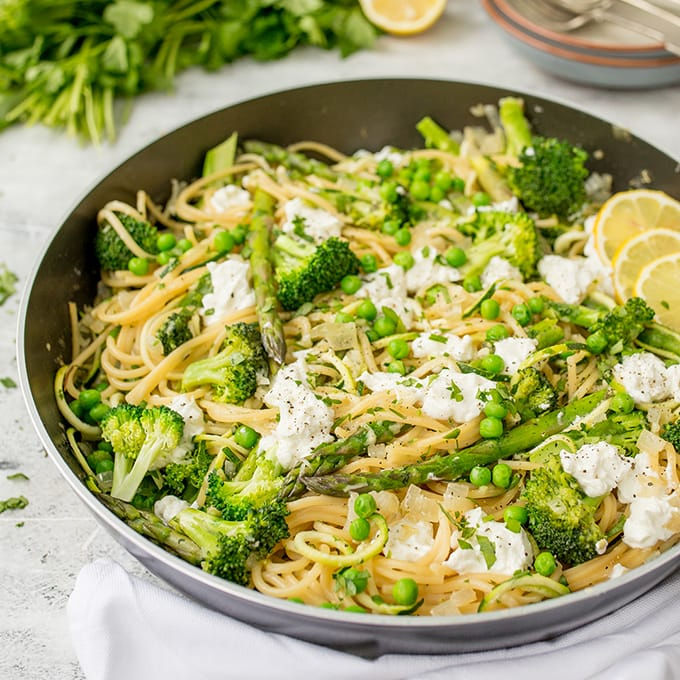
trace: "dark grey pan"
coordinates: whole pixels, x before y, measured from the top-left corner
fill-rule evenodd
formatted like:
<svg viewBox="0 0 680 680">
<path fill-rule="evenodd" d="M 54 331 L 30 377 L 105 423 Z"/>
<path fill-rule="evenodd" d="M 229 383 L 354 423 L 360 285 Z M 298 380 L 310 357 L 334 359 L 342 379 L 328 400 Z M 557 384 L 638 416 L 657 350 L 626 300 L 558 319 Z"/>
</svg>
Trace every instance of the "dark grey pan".
<svg viewBox="0 0 680 680">
<path fill-rule="evenodd" d="M 194 121 L 156 141 L 127 160 L 92 189 L 56 231 L 37 264 L 22 304 L 18 346 L 21 382 L 30 415 L 40 439 L 65 479 L 103 527 L 149 570 L 204 605 L 264 629 L 281 633 L 366 656 L 376 656 L 387 652 L 448 653 L 506 647 L 556 636 L 615 610 L 656 585 L 678 566 L 680 545 L 638 569 L 596 587 L 565 597 L 517 609 L 462 617 L 388 617 L 337 612 L 277 600 L 210 576 L 143 538 L 110 513 L 85 487 L 77 464 L 68 449 L 51 388 L 55 369 L 69 346 L 66 302 L 88 303 L 93 297 L 98 273 L 91 249 L 97 209 L 110 199 L 132 200 L 140 187 L 160 202 L 167 198 L 172 178 L 191 179 L 199 174 L 204 152 L 236 130 L 242 138 L 258 138 L 282 144 L 308 139 L 322 141 L 347 152 L 360 148 L 378 149 L 386 144 L 407 147 L 421 143 L 413 124 L 427 114 L 452 130 L 477 121 L 469 109 L 479 103 L 493 103 L 507 94 L 522 94 L 537 133 L 566 138 L 592 152 L 601 151 L 591 162 L 591 168 L 613 174 L 615 189 L 628 188 L 646 170 L 654 186 L 680 198 L 677 162 L 651 146 L 582 111 L 538 97 L 475 84 L 436 80 L 376 79 L 316 85 L 273 94 L 232 106 Z M 676 122 L 659 120 L 659 125 L 672 125 Z"/>
</svg>

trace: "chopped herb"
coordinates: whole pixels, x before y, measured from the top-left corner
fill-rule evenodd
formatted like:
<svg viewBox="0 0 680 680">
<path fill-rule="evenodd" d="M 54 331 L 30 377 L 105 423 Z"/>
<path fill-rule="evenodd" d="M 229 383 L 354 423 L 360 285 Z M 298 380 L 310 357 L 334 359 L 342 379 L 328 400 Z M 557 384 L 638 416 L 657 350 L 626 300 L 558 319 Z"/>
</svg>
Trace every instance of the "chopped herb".
<svg viewBox="0 0 680 680">
<path fill-rule="evenodd" d="M 0 513 L 1 513 L 7 510 L 21 509 L 25 508 L 28 504 L 28 499 L 23 496 L 13 497 L 4 500 L 0 500 Z"/>
<path fill-rule="evenodd" d="M 5 388 L 10 389 L 16 388 L 17 386 L 16 382 L 10 377 L 2 377 L 4 378 L 0 378 L 0 384 L 2 384 Z"/>
<path fill-rule="evenodd" d="M 7 299 L 16 292 L 15 284 L 19 278 L 14 273 L 9 270 L 5 264 L 0 264 L 0 305 L 4 304 Z"/>
<path fill-rule="evenodd" d="M 490 569 L 494 564 L 496 560 L 495 545 L 487 536 L 479 535 L 477 538 L 481 553 L 484 558 L 487 568 Z"/>
<path fill-rule="evenodd" d="M 28 476 L 21 472 L 17 472 L 9 475 L 7 475 L 7 479 L 12 481 L 17 480 L 29 480 Z"/>
<path fill-rule="evenodd" d="M 460 402 L 464 400 L 464 396 L 462 392 L 458 386 L 452 381 L 449 388 L 451 395 L 451 399 L 455 400 L 456 402 Z"/>
</svg>

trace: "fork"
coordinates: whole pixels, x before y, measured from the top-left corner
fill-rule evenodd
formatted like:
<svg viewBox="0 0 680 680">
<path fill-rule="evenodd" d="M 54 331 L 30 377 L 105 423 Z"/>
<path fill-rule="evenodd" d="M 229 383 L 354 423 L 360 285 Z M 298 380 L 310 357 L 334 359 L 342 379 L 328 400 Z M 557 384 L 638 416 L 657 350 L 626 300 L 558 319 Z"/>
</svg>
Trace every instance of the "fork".
<svg viewBox="0 0 680 680">
<path fill-rule="evenodd" d="M 577 13 L 567 10 L 550 0 L 514 0 L 515 7 L 529 20 L 550 30 L 563 33 L 574 31 L 590 23 L 597 22 L 607 22 L 615 24 L 638 33 L 662 43 L 667 51 L 680 56 L 680 44 L 670 40 L 662 31 L 650 26 L 612 11 L 613 0 L 608 0 L 589 10 Z"/>
</svg>

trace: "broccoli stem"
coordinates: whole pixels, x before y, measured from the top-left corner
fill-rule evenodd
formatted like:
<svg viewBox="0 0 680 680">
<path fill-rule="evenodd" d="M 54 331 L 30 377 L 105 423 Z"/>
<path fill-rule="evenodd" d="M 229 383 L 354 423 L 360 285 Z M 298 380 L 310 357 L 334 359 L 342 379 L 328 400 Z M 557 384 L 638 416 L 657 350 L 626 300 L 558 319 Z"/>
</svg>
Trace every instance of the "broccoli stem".
<svg viewBox="0 0 680 680">
<path fill-rule="evenodd" d="M 307 491 L 307 486 L 301 481 L 302 477 L 324 476 L 333 473 L 345 464 L 349 458 L 364 455 L 371 444 L 389 442 L 409 427 L 405 424 L 388 421 L 378 421 L 373 423 L 369 423 L 347 438 L 324 444 L 316 448 L 312 457 L 302 462 L 290 470 L 287 474 L 278 495 L 279 499 L 286 500 L 291 500 L 301 495 Z"/>
<path fill-rule="evenodd" d="M 524 148 L 531 146 L 533 135 L 528 121 L 525 116 L 524 109 L 524 103 L 522 99 L 515 97 L 505 97 L 499 101 L 499 117 L 506 136 L 506 149 L 507 153 L 513 156 L 518 156 Z"/>
<path fill-rule="evenodd" d="M 466 474 L 476 465 L 487 465 L 530 449 L 538 445 L 547 437 L 564 430 L 578 418 L 587 415 L 605 398 L 607 391 L 601 390 L 558 409 L 545 413 L 510 430 L 502 438 L 484 440 L 455 452 L 435 455 L 423 462 L 373 473 L 348 475 L 342 474 L 319 477 L 302 477 L 301 481 L 312 491 L 326 495 L 347 496 L 351 491 L 359 493 L 403 488 L 412 484 L 417 485 L 439 480 L 453 481 Z"/>
<path fill-rule="evenodd" d="M 460 146 L 443 128 L 430 117 L 426 116 L 416 124 L 416 128 L 424 139 L 426 146 L 449 152 L 453 154 L 458 155 L 460 151 Z"/>
<path fill-rule="evenodd" d="M 165 525 L 157 516 L 152 513 L 139 510 L 130 504 L 104 494 L 99 494 L 98 497 L 101 502 L 134 530 L 166 548 L 191 564 L 199 565 L 203 559 L 201 548 L 186 536 Z"/>
<path fill-rule="evenodd" d="M 250 263 L 256 300 L 256 311 L 264 348 L 268 356 L 276 363 L 280 365 L 284 363 L 287 350 L 283 326 L 277 311 L 278 303 L 274 286 L 273 270 L 271 261 L 270 232 L 273 221 L 274 199 L 264 191 L 258 189 L 254 196 L 253 216 L 250 224 L 248 243 L 251 250 Z"/>
</svg>

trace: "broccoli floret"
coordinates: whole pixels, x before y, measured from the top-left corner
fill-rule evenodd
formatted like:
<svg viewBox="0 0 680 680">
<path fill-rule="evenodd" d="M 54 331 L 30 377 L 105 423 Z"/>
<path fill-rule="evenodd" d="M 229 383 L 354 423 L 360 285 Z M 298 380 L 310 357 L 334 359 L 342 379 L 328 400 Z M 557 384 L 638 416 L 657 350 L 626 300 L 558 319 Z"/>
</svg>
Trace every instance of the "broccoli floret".
<svg viewBox="0 0 680 680">
<path fill-rule="evenodd" d="M 680 452 L 680 420 L 676 421 L 665 425 L 661 433 L 661 437 L 672 444 L 676 451 L 676 452 Z"/>
<path fill-rule="evenodd" d="M 192 312 L 186 308 L 182 310 L 171 314 L 157 331 L 156 336 L 163 348 L 163 354 L 166 356 L 178 347 L 192 339 L 193 333 L 189 325 L 190 320 L 192 316 Z"/>
<path fill-rule="evenodd" d="M 103 270 L 123 270 L 128 268 L 129 261 L 134 255 L 128 248 L 115 230 L 109 223 L 105 222 L 99 227 L 95 237 L 94 247 L 96 256 Z M 140 221 L 125 213 L 115 212 L 117 217 L 132 239 L 146 252 L 153 255 L 158 254 L 157 240 L 159 233 L 157 228 L 145 221 Z"/>
<path fill-rule="evenodd" d="M 515 97 L 506 97 L 500 101 L 499 115 L 506 137 L 508 153 L 516 158 L 520 164 L 506 168 L 505 175 L 509 185 L 526 209 L 538 213 L 540 217 L 556 216 L 567 219 L 582 208 L 587 196 L 585 184 L 589 172 L 585 166 L 588 156 L 585 150 L 561 139 L 533 135 L 528 121 L 525 116 L 523 100 Z"/>
<path fill-rule="evenodd" d="M 242 519 L 252 511 L 276 503 L 278 494 L 284 479 L 282 467 L 256 446 L 250 452 L 232 479 L 227 481 L 218 473 L 212 473 L 209 478 L 205 504 L 220 511 L 223 518 L 231 520 Z"/>
<path fill-rule="evenodd" d="M 337 287 L 344 276 L 358 273 L 360 262 L 351 250 L 347 241 L 335 237 L 331 237 L 317 245 L 290 236 L 282 233 L 275 240 L 272 250 L 277 288 L 277 297 L 284 310 L 296 310 L 303 304 L 311 301 L 320 293 L 331 291 Z"/>
<path fill-rule="evenodd" d="M 213 458 L 209 452 L 205 441 L 199 440 L 189 454 L 180 461 L 167 463 L 163 471 L 163 476 L 165 491 L 164 495 L 171 494 L 185 499 L 189 496 L 193 497 L 202 485 Z"/>
<path fill-rule="evenodd" d="M 546 458 L 541 466 L 532 470 L 521 496 L 525 502 L 528 518 L 528 528 L 541 550 L 549 550 L 562 564 L 569 566 L 580 564 L 596 556 L 601 550 L 601 542 L 606 538 L 594 519 L 599 499 L 590 499 L 584 494 L 575 478 L 563 470 L 559 455 L 553 454 Z"/>
<path fill-rule="evenodd" d="M 239 322 L 227 327 L 226 337 L 219 352 L 214 356 L 199 360 L 188 365 L 184 372 L 181 385 L 183 391 L 188 391 L 202 385 L 211 385 L 213 393 L 213 398 L 217 401 L 225 403 L 241 403 L 253 395 L 257 388 L 259 375 L 266 375 L 268 368 L 266 357 L 262 344 L 260 332 L 257 324 Z"/>
<path fill-rule="evenodd" d="M 289 535 L 285 518 L 264 509 L 259 513 L 252 513 L 242 520 L 232 521 L 191 508 L 186 508 L 178 513 L 170 522 L 171 527 L 182 532 L 198 545 L 202 552 L 202 568 L 206 571 L 238 584 L 246 586 L 250 584 L 250 573 L 253 560 L 262 559 L 267 556 L 278 542 Z"/>
<path fill-rule="evenodd" d="M 589 333 L 587 343 L 590 349 L 597 353 L 607 352 L 617 354 L 624 349 L 631 347 L 637 338 L 654 319 L 654 310 L 641 298 L 630 298 L 622 305 L 616 305 L 607 310 L 596 309 L 580 305 L 552 302 L 550 304 L 552 310 L 560 319 L 587 329 Z"/>
<path fill-rule="evenodd" d="M 480 275 L 493 257 L 498 256 L 503 258 L 519 269 L 525 279 L 535 275 L 537 263 L 540 257 L 538 237 L 533 220 L 526 213 L 510 213 L 494 210 L 477 211 L 471 219 L 457 225 L 458 230 L 472 238 L 473 244 L 466 250 L 467 262 L 459 269 L 466 279 Z"/>
<path fill-rule="evenodd" d="M 169 454 L 181 443 L 184 427 L 184 420 L 180 414 L 165 406 L 145 407 L 124 404 L 111 408 L 100 424 L 103 438 L 112 445 L 114 453 L 114 465 L 111 495 L 127 502 L 131 501 L 149 470 L 165 455 Z"/>
<path fill-rule="evenodd" d="M 642 431 L 649 428 L 648 420 L 644 412 L 637 410 L 633 410 L 628 413 L 608 413 L 606 419 L 587 427 L 567 431 L 566 433 L 579 447 L 586 444 L 604 441 L 620 448 L 625 455 L 635 456 L 638 452 L 637 442 Z"/>
<path fill-rule="evenodd" d="M 544 374 L 533 366 L 519 370 L 513 378 L 512 395 L 516 410 L 522 421 L 528 420 L 537 416 L 541 413 L 551 410 L 557 406 L 558 396 L 554 388 Z"/>
</svg>

